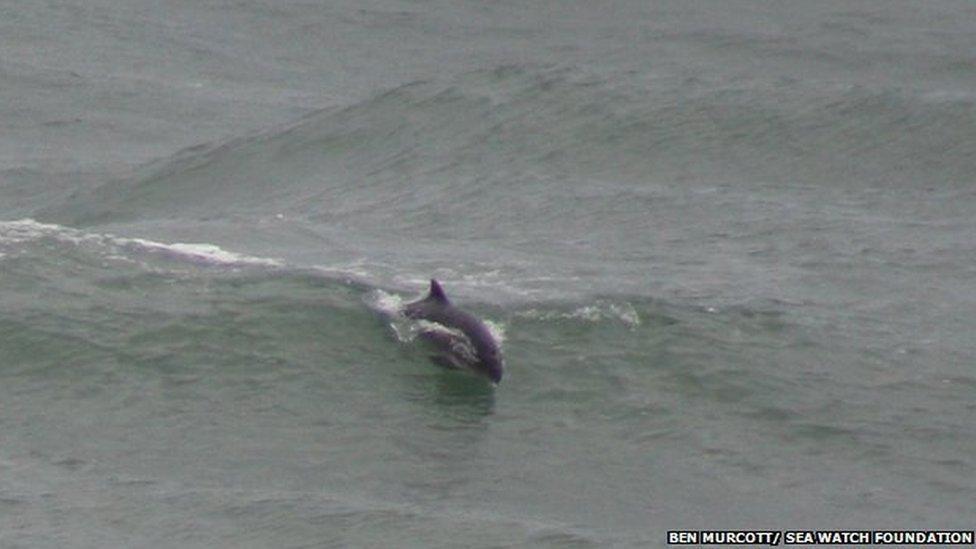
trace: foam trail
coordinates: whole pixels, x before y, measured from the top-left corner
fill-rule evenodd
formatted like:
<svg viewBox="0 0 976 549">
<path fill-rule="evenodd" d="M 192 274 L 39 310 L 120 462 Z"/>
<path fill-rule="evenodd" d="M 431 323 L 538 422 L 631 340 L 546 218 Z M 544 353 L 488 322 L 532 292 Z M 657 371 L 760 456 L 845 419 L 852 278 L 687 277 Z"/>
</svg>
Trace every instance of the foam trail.
<svg viewBox="0 0 976 549">
<path fill-rule="evenodd" d="M 0 245 L 14 245 L 46 238 L 51 238 L 57 241 L 76 245 L 91 244 L 106 246 L 114 250 L 123 249 L 141 252 L 159 253 L 178 260 L 213 265 L 281 267 L 283 263 L 276 259 L 252 256 L 225 250 L 216 245 L 205 243 L 163 243 L 145 239 L 120 237 L 109 233 L 89 233 L 76 229 L 55 224 L 43 223 L 30 219 L 0 222 Z M 113 252 L 108 255 L 117 257 Z"/>
</svg>

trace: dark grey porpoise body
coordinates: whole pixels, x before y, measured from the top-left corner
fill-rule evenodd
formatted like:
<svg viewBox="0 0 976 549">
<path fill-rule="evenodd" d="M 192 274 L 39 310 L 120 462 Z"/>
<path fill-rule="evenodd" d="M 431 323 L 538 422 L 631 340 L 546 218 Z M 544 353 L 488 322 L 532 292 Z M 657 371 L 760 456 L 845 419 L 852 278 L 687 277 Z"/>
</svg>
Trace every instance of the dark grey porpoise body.
<svg viewBox="0 0 976 549">
<path fill-rule="evenodd" d="M 445 354 L 440 363 L 456 367 L 465 366 L 497 383 L 502 379 L 504 365 L 500 349 L 485 324 L 475 317 L 459 309 L 450 303 L 439 283 L 432 279 L 429 294 L 423 299 L 406 305 L 403 310 L 404 315 L 410 318 L 430 321 L 460 332 L 467 338 L 467 342 L 459 341 L 458 337 L 443 332 L 426 331 L 421 334 L 424 339 L 439 347 Z"/>
</svg>

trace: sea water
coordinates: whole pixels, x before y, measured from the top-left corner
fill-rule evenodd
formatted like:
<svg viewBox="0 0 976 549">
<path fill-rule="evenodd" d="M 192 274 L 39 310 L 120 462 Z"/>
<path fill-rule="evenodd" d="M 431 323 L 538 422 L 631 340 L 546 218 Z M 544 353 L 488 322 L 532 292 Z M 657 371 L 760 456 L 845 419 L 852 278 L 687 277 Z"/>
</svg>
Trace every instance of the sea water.
<svg viewBox="0 0 976 549">
<path fill-rule="evenodd" d="M 971 529 L 976 488 L 976 187 L 976 13 L 968 2 L 620 1 L 605 3 L 515 2 L 226 2 L 166 4 L 103 0 L 59 3 L 9 2 L 0 8 L 0 521 L 0 547 L 641 547 L 666 545 L 666 531 L 685 529 Z M 508 367 L 500 386 L 434 366 L 388 307 L 422 296 L 431 277 L 440 280 L 455 304 L 492 323 Z"/>
</svg>

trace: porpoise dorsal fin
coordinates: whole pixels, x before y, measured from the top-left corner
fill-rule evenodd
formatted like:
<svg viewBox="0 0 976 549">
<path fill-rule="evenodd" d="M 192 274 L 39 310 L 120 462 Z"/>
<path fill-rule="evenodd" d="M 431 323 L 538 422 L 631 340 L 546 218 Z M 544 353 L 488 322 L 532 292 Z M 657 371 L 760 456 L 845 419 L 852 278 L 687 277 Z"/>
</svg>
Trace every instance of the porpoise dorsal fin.
<svg viewBox="0 0 976 549">
<path fill-rule="evenodd" d="M 446 305 L 450 303 L 447 297 L 439 283 L 435 279 L 431 279 L 430 284 L 430 290 L 427 299 Z"/>
</svg>

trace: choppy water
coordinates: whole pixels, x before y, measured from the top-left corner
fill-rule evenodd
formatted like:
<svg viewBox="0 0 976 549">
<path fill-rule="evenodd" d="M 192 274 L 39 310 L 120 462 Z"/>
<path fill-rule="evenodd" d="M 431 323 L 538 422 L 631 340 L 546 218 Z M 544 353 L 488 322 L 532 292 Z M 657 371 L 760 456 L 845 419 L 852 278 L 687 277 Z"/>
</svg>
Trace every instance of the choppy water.
<svg viewBox="0 0 976 549">
<path fill-rule="evenodd" d="M 171 5 L 104 1 L 79 3 L 6 2 L 0 11 L 0 547 L 660 546 L 670 528 L 971 528 L 976 490 L 976 145 L 976 10 L 967 2 L 638 2 L 586 3 L 249 2 Z M 420 294 L 430 276 L 441 279 L 452 298 L 503 333 L 508 372 L 499 387 L 430 364 L 425 350 L 398 337 L 383 309 Z"/>
</svg>

